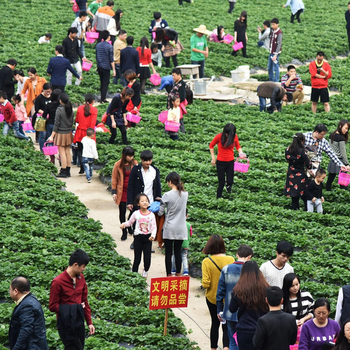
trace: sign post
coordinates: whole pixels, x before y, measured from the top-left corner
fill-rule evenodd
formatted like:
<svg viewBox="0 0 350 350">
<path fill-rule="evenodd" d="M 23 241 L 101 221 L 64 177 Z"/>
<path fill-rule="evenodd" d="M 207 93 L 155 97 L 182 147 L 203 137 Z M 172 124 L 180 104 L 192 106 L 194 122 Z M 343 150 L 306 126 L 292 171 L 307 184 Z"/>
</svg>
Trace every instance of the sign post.
<svg viewBox="0 0 350 350">
<path fill-rule="evenodd" d="M 177 277 L 169 277 L 151 278 L 150 298 L 149 307 L 150 310 L 159 309 L 165 309 L 164 334 L 165 336 L 167 332 L 168 312 L 169 308 L 174 308 L 187 307 L 188 303 L 189 283 L 189 276 L 181 276 Z"/>
</svg>

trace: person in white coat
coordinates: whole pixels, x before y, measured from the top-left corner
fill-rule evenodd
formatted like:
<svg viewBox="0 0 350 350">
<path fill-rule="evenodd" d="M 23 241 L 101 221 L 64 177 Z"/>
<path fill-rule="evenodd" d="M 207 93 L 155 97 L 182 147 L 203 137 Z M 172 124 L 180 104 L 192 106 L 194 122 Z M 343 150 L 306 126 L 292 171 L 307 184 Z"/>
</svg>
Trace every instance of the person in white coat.
<svg viewBox="0 0 350 350">
<path fill-rule="evenodd" d="M 287 4 L 283 5 L 284 8 L 290 6 L 291 10 L 291 23 L 294 23 L 294 17 L 296 16 L 297 21 L 300 23 L 300 16 L 302 12 L 303 12 L 305 8 L 304 4 L 302 0 L 287 0 Z"/>
</svg>

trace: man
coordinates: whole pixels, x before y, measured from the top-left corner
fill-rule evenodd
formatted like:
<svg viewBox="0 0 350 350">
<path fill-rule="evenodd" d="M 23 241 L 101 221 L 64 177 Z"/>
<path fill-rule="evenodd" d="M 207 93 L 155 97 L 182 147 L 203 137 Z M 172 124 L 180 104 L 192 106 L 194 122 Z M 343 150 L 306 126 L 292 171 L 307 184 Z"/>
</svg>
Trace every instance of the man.
<svg viewBox="0 0 350 350">
<path fill-rule="evenodd" d="M 76 18 L 73 22 L 71 26 L 77 28 L 78 31 L 77 36 L 79 47 L 80 56 L 85 57 L 84 38 L 85 29 L 84 22 L 86 21 L 87 17 L 87 12 L 85 11 L 80 11 L 79 13 L 79 17 Z"/>
<path fill-rule="evenodd" d="M 103 103 L 107 103 L 106 97 L 109 84 L 110 76 L 110 70 L 113 69 L 113 78 L 116 74 L 113 53 L 113 47 L 107 42 L 111 39 L 108 31 L 105 30 L 101 32 L 100 37 L 105 41 L 99 42 L 96 46 L 96 57 L 97 69 L 100 79 L 100 89 L 101 93 L 100 102 Z"/>
<path fill-rule="evenodd" d="M 348 38 L 349 52 L 350 54 L 350 2 L 348 2 L 348 9 L 345 13 L 345 19 L 347 23 L 346 24 L 347 34 Z"/>
<path fill-rule="evenodd" d="M 57 316 L 57 326 L 60 337 L 65 347 L 65 350 L 80 350 L 84 349 L 85 334 L 84 317 L 88 325 L 90 334 L 94 334 L 95 330 L 91 318 L 91 310 L 88 301 L 88 293 L 86 281 L 82 273 L 89 262 L 89 257 L 83 250 L 78 249 L 70 255 L 69 264 L 66 270 L 54 278 L 51 284 L 49 304 L 50 311 L 55 312 Z M 73 322 L 76 329 L 70 329 Z"/>
<path fill-rule="evenodd" d="M 344 321 L 350 318 L 350 284 L 342 287 L 339 290 L 336 309 L 335 317 L 335 321 L 337 321 L 341 326 L 344 322 Z"/>
<path fill-rule="evenodd" d="M 290 64 L 287 68 L 287 73 L 283 75 L 281 79 L 281 83 L 282 87 L 286 90 L 286 94 L 289 102 L 293 101 L 293 104 L 297 104 L 298 105 L 302 104 L 304 96 L 305 95 L 303 91 L 303 85 L 302 81 L 300 77 L 296 72 L 295 66 L 291 65 Z"/>
<path fill-rule="evenodd" d="M 48 348 L 46 337 L 45 319 L 42 307 L 37 299 L 30 291 L 30 283 L 25 277 L 16 277 L 11 282 L 9 292 L 11 298 L 15 301 L 16 305 L 13 311 L 11 318 L 9 332 L 9 341 L 10 349 L 38 349 L 47 350 Z"/>
<path fill-rule="evenodd" d="M 257 42 L 259 48 L 262 47 L 269 51 L 270 39 L 271 30 L 270 27 L 271 26 L 270 21 L 267 20 L 263 22 L 263 32 L 259 25 L 258 29 L 257 27 L 257 31 L 259 32 L 259 39 L 258 44 Z"/>
<path fill-rule="evenodd" d="M 62 44 L 64 57 L 68 59 L 71 65 L 71 66 L 75 68 L 79 76 L 82 76 L 82 67 L 80 62 L 79 57 L 84 61 L 87 59 L 83 56 L 82 56 L 79 50 L 79 46 L 77 38 L 78 29 L 74 27 L 70 27 L 68 31 L 68 36 L 63 40 Z M 67 71 L 67 84 L 72 86 L 72 73 L 69 71 Z M 75 85 L 79 86 L 81 80 L 77 77 Z"/>
<path fill-rule="evenodd" d="M 253 255 L 253 251 L 251 247 L 247 245 L 241 245 L 238 249 L 236 254 L 237 260 L 232 264 L 227 265 L 222 269 L 218 285 L 216 298 L 217 310 L 218 319 L 221 321 L 226 320 L 227 324 L 229 339 L 229 350 L 238 350 L 238 347 L 233 337 L 236 332 L 236 326 L 238 321 L 237 317 L 237 313 L 232 313 L 229 311 L 229 307 L 232 295 L 232 290 L 236 284 L 238 282 L 243 264 L 247 261 L 251 260 Z M 222 318 L 220 315 L 221 311 L 223 313 Z"/>
<path fill-rule="evenodd" d="M 135 199 L 138 194 L 143 193 L 147 195 L 149 199 L 150 204 L 157 200 L 161 200 L 161 189 L 160 174 L 158 168 L 152 165 L 153 157 L 153 153 L 149 150 L 145 150 L 140 153 L 141 163 L 133 167 L 130 173 L 127 191 L 127 208 L 132 212 L 139 209 L 138 208 L 135 203 Z M 133 250 L 133 242 L 129 248 Z"/>
<path fill-rule="evenodd" d="M 94 20 L 95 16 L 95 15 L 98 10 L 102 5 L 102 0 L 95 0 L 89 5 L 87 11 L 88 15 L 90 15 Z"/>
<path fill-rule="evenodd" d="M 14 79 L 14 75 L 13 72 L 16 67 L 17 63 L 18 62 L 14 59 L 10 59 L 7 61 L 7 65 L 0 69 L 0 90 L 5 91 L 7 95 L 7 97 L 11 102 L 11 99 L 14 94 L 14 85 L 17 84 L 17 80 Z"/>
<path fill-rule="evenodd" d="M 127 82 L 124 76 L 124 74 L 128 69 L 133 70 L 136 74 L 138 77 L 140 73 L 139 55 L 137 50 L 133 48 L 134 37 L 129 35 L 126 39 L 127 47 L 121 50 L 120 55 L 120 72 L 121 76 L 120 80 L 122 85 L 125 87 L 127 84 Z"/>
<path fill-rule="evenodd" d="M 254 349 L 259 350 L 289 350 L 289 346 L 295 344 L 297 337 L 298 328 L 294 316 L 281 310 L 281 306 L 283 302 L 283 294 L 281 288 L 272 286 L 272 287 L 267 288 L 266 295 L 266 301 L 269 306 L 269 312 L 265 315 L 258 319 L 255 333 L 253 340 Z"/>
<path fill-rule="evenodd" d="M 207 58 L 209 52 L 207 42 L 205 35 L 212 33 L 207 30 L 205 25 L 201 25 L 197 28 L 192 29 L 197 33 L 192 36 L 190 40 L 191 48 L 191 64 L 200 65 L 199 70 L 199 78 L 204 78 L 204 74 L 205 58 Z M 196 74 L 193 78 L 197 78 Z"/>
<path fill-rule="evenodd" d="M 107 30 L 108 25 L 110 20 L 115 14 L 113 10 L 114 2 L 109 0 L 108 2 L 107 0 L 107 5 L 99 8 L 95 14 L 92 25 L 94 27 L 96 27 L 96 31 L 101 34 L 100 35 L 97 41 L 98 42 L 100 42 L 102 38 L 101 39 L 101 35 L 102 31 Z"/>
<path fill-rule="evenodd" d="M 113 79 L 113 84 L 118 84 L 118 79 L 121 79 L 120 70 L 120 59 L 121 49 L 122 51 L 126 47 L 126 43 L 127 33 L 125 30 L 121 29 L 119 32 L 119 34 L 117 39 L 114 43 L 113 47 L 114 55 L 114 60 L 116 72 L 116 76 Z"/>
<path fill-rule="evenodd" d="M 268 60 L 268 67 L 269 80 L 275 82 L 279 82 L 279 56 L 281 52 L 282 48 L 282 41 L 283 35 L 281 30 L 279 27 L 279 21 L 276 17 L 271 20 L 271 24 L 272 32 L 270 38 L 269 52 L 270 52 Z"/>
<path fill-rule="evenodd" d="M 285 89 L 279 84 L 274 82 L 265 82 L 261 84 L 260 84 L 257 90 L 257 93 L 259 97 L 260 108 L 260 112 L 265 111 L 266 111 L 266 98 L 270 98 L 272 112 L 281 112 L 282 105 L 281 102 L 283 100 L 287 100 L 286 93 Z"/>
<path fill-rule="evenodd" d="M 71 65 L 68 59 L 63 57 L 63 46 L 57 45 L 55 48 L 56 57 L 51 58 L 48 65 L 47 72 L 51 77 L 50 81 L 52 85 L 52 89 L 59 89 L 63 92 L 65 92 L 66 78 L 66 73 L 68 69 L 75 77 L 81 80 L 83 79 L 75 70 Z"/>
<path fill-rule="evenodd" d="M 329 100 L 328 81 L 332 76 L 331 67 L 328 62 L 324 60 L 324 52 L 318 51 L 316 56 L 316 60 L 310 63 L 309 67 L 309 71 L 311 76 L 311 85 L 312 89 L 311 94 L 312 108 L 312 112 L 316 114 L 317 108 L 317 104 L 320 97 L 323 104 L 325 112 L 329 112 L 330 110 Z"/>
<path fill-rule="evenodd" d="M 294 271 L 293 267 L 287 262 L 293 254 L 293 247 L 289 242 L 285 241 L 280 241 L 277 245 L 276 254 L 276 258 L 272 260 L 266 262 L 261 265 L 260 269 L 270 286 L 276 286 L 282 289 L 283 285 L 283 281 L 284 277 L 287 273 L 295 272 Z"/>
</svg>

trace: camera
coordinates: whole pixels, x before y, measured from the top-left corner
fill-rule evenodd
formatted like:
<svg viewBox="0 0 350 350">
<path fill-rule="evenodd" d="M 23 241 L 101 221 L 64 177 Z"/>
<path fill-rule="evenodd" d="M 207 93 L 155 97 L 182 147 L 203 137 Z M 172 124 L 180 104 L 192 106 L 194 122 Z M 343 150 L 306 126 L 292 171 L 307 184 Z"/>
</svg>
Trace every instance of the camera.
<svg viewBox="0 0 350 350">
<path fill-rule="evenodd" d="M 320 74 L 321 72 L 321 70 L 319 69 L 317 69 L 317 74 Z"/>
</svg>

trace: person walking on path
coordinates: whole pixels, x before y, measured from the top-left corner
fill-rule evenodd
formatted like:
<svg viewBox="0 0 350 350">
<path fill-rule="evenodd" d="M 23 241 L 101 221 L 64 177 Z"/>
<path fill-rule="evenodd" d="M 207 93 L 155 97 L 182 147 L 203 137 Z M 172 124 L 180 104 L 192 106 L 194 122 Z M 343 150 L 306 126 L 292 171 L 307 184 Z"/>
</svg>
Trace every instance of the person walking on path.
<svg viewBox="0 0 350 350">
<path fill-rule="evenodd" d="M 7 97 L 11 102 L 12 96 L 13 98 L 15 88 L 14 87 L 18 82 L 14 77 L 14 71 L 17 65 L 17 61 L 14 59 L 9 59 L 6 66 L 2 67 L 0 70 L 0 90 L 5 91 L 7 95 Z"/>
<path fill-rule="evenodd" d="M 348 2 L 348 9 L 345 13 L 346 27 L 348 39 L 349 51 L 350 54 L 350 2 Z"/>
<path fill-rule="evenodd" d="M 267 66 L 269 76 L 269 80 L 273 82 L 279 82 L 279 56 L 282 50 L 282 41 L 283 35 L 281 30 L 279 27 L 279 21 L 276 17 L 271 20 L 271 24 L 272 32 L 270 37 L 270 41 L 269 52 L 270 52 L 268 60 L 268 68 Z"/>
<path fill-rule="evenodd" d="M 204 74 L 205 60 L 208 56 L 209 52 L 206 36 L 212 33 L 208 30 L 207 30 L 205 25 L 201 25 L 197 28 L 192 29 L 197 33 L 192 35 L 190 40 L 191 48 L 191 64 L 195 65 L 199 65 L 199 78 L 204 78 Z M 196 74 L 193 78 L 197 78 Z"/>
<path fill-rule="evenodd" d="M 291 10 L 291 21 L 290 21 L 293 25 L 294 21 L 294 17 L 296 17 L 296 18 L 299 23 L 301 22 L 300 17 L 301 13 L 303 12 L 305 8 L 304 4 L 302 0 L 287 0 L 286 4 L 282 6 L 284 7 L 283 8 L 290 6 Z"/>
</svg>

